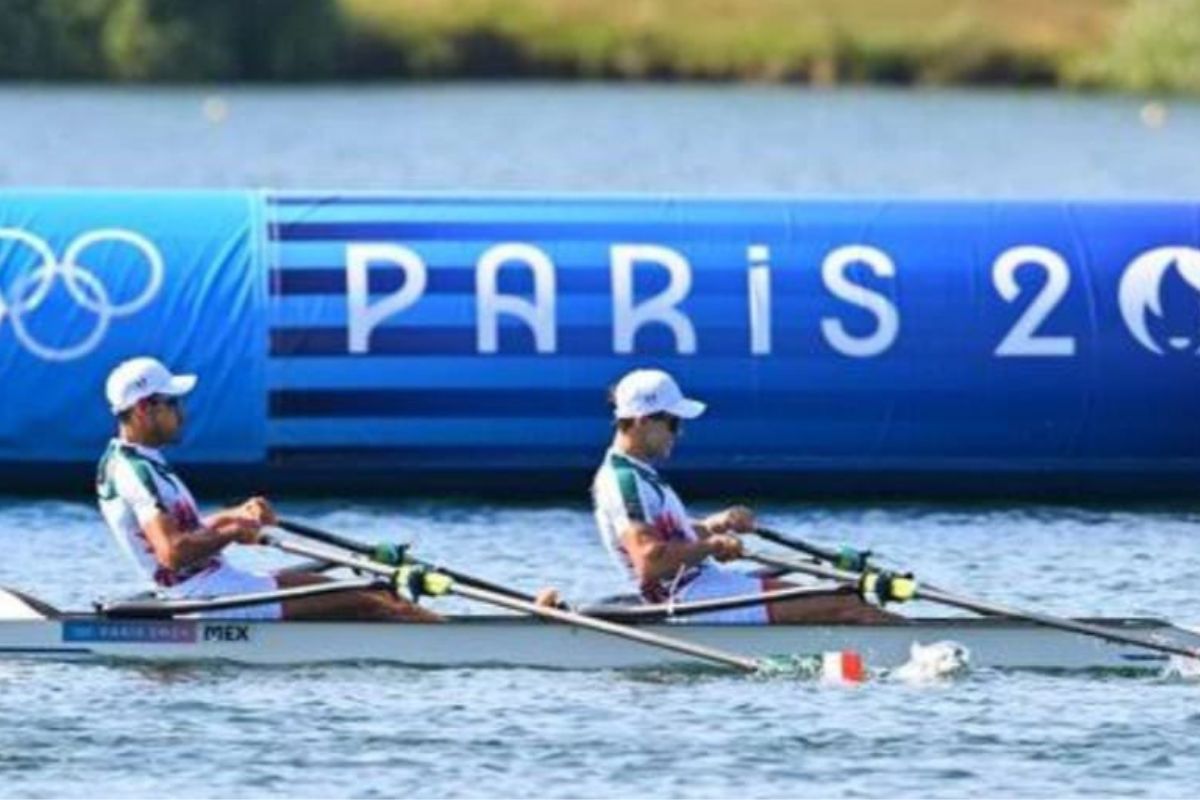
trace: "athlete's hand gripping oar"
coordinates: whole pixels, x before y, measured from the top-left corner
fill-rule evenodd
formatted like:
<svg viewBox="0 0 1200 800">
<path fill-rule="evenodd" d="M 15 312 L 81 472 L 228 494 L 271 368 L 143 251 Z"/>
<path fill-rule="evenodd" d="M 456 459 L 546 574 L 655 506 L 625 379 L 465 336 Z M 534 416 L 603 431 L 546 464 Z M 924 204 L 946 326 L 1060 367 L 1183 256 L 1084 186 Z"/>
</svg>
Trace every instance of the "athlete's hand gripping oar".
<svg viewBox="0 0 1200 800">
<path fill-rule="evenodd" d="M 924 600 L 975 612 L 983 615 L 1021 619 L 1048 627 L 1094 637 L 1112 642 L 1127 644 L 1164 653 L 1200 659 L 1200 650 L 1164 642 L 1159 642 L 1098 625 L 1032 611 L 1020 610 L 953 594 L 920 584 L 910 576 L 878 571 L 853 572 L 806 562 L 747 552 L 742 557 L 768 566 L 784 567 L 803 573 L 832 580 L 847 585 L 856 586 L 864 597 L 873 596 L 883 602 L 902 602 L 910 600 Z"/>
<path fill-rule="evenodd" d="M 674 638 L 660 635 L 556 608 L 543 606 L 514 597 L 509 589 L 507 593 L 491 591 L 457 581 L 445 571 L 414 561 L 402 566 L 390 566 L 342 551 L 284 539 L 266 533 L 259 542 L 289 553 L 323 560 L 390 578 L 396 587 L 407 589 L 415 598 L 421 594 L 436 595 L 450 594 L 564 623 L 687 655 L 697 659 L 750 672 L 758 672 L 761 664 L 756 660 Z"/>
<path fill-rule="evenodd" d="M 357 541 L 341 535 L 290 519 L 279 519 L 276 523 L 277 527 L 296 535 L 356 553 L 388 566 L 402 566 L 405 558 L 405 547 L 393 544 L 381 544 L 373 545 Z M 438 571 L 452 578 L 459 583 L 501 594 L 505 594 L 526 602 L 536 602 L 536 597 L 492 583 L 483 579 L 438 567 Z"/>
</svg>

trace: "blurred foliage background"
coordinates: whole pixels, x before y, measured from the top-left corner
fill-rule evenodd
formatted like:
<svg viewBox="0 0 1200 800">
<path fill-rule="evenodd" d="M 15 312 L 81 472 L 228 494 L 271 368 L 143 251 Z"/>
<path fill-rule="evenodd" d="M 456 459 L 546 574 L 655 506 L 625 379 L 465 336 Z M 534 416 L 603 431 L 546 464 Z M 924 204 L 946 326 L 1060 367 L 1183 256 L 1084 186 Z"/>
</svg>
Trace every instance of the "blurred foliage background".
<svg viewBox="0 0 1200 800">
<path fill-rule="evenodd" d="M 196 82 L 509 78 L 762 81 L 826 84 L 847 83 L 1036 85 L 1200 94 L 1200 0 L 0 0 L 0 79 Z"/>
</svg>

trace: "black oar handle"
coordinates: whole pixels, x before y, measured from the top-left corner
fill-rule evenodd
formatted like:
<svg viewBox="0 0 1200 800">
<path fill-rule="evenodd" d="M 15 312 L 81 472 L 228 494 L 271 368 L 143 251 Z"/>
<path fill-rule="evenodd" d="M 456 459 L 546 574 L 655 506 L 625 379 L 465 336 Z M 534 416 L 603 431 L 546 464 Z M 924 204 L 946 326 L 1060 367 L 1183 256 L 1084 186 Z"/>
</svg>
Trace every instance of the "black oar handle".
<svg viewBox="0 0 1200 800">
<path fill-rule="evenodd" d="M 377 550 L 375 546 L 339 535 L 304 523 L 289 519 L 279 519 L 276 524 L 281 529 L 309 539 L 331 545 L 372 558 L 376 556 Z M 462 584 L 509 596 L 527 602 L 536 602 L 534 596 L 469 575 L 431 564 L 424 564 Z"/>
<path fill-rule="evenodd" d="M 834 551 L 765 527 L 756 527 L 753 532 L 759 538 L 814 557 L 820 560 L 850 571 L 861 571 L 867 567 L 869 551 L 859 551 L 849 547 Z"/>
<path fill-rule="evenodd" d="M 811 555 L 826 562 L 836 562 L 839 556 L 837 552 L 786 535 L 780 532 L 764 527 L 755 527 L 754 532 L 758 537 L 776 544 Z"/>
<path fill-rule="evenodd" d="M 296 521 L 288 519 L 278 519 L 277 527 L 292 533 L 317 541 L 332 545 L 364 555 L 373 556 L 376 548 L 365 543 L 358 541 Z"/>
</svg>

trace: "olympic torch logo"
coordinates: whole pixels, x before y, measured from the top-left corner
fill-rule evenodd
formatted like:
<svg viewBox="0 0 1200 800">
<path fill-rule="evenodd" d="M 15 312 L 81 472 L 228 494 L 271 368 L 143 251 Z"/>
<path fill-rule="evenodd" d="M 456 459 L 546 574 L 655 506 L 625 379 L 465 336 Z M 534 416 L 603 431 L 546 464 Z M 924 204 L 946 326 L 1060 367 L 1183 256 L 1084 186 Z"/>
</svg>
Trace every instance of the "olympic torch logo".
<svg viewBox="0 0 1200 800">
<path fill-rule="evenodd" d="M 68 245 L 61 259 L 57 258 L 47 242 L 38 236 L 17 228 L 0 228 L 0 246 L 7 242 L 26 247 L 36 255 L 37 266 L 30 272 L 19 275 L 0 296 L 0 325 L 8 318 L 18 341 L 31 354 L 48 361 L 71 361 L 87 355 L 99 346 L 114 319 L 132 316 L 152 302 L 161 289 L 165 270 L 162 255 L 154 244 L 135 232 L 117 228 L 95 230 L 81 235 Z M 149 279 L 143 290 L 136 296 L 122 303 L 115 303 L 104 283 L 84 262 L 86 252 L 93 246 L 104 242 L 119 243 L 132 247 L 149 267 Z M 79 341 L 63 346 L 54 346 L 41 341 L 31 331 L 28 319 L 40 309 L 59 280 L 74 302 L 95 316 L 95 321 L 88 333 Z M 0 275 L 5 263 L 0 259 Z"/>
</svg>

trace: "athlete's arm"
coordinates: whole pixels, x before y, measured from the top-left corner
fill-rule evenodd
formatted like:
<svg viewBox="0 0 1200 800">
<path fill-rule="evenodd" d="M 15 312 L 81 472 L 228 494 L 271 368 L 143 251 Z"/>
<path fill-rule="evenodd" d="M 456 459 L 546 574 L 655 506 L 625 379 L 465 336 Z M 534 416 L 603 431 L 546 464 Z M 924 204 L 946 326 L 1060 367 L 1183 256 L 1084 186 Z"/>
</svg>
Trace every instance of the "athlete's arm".
<svg viewBox="0 0 1200 800">
<path fill-rule="evenodd" d="M 621 534 L 621 542 L 640 580 L 649 581 L 669 579 L 677 573 L 681 566 L 693 566 L 711 556 L 723 561 L 738 557 L 741 552 L 741 543 L 736 537 L 719 534 L 711 534 L 697 541 L 663 541 L 660 534 L 649 524 L 631 521 Z"/>
<path fill-rule="evenodd" d="M 249 499 L 240 505 L 219 511 L 207 516 L 204 520 L 204 527 L 222 532 L 228 528 L 241 528 L 247 520 L 251 520 L 260 527 L 273 525 L 277 524 L 277 516 L 269 501 L 262 497 L 257 496 Z"/>
<path fill-rule="evenodd" d="M 700 521 L 693 521 L 692 527 L 701 539 L 714 535 L 721 535 L 752 532 L 756 526 L 756 519 L 753 511 L 746 506 L 734 506 L 711 515 Z"/>
<path fill-rule="evenodd" d="M 203 527 L 187 532 L 181 531 L 172 517 L 163 511 L 143 522 L 141 526 L 159 564 L 171 570 L 176 570 L 214 555 L 233 542 L 252 544 L 257 541 L 261 526 L 251 519 L 243 518 L 236 525 L 231 518 L 221 529 Z"/>
</svg>

